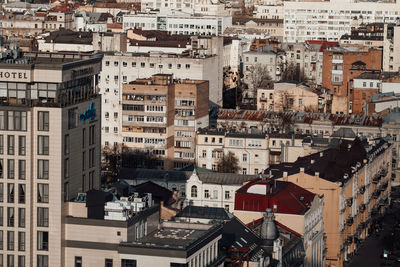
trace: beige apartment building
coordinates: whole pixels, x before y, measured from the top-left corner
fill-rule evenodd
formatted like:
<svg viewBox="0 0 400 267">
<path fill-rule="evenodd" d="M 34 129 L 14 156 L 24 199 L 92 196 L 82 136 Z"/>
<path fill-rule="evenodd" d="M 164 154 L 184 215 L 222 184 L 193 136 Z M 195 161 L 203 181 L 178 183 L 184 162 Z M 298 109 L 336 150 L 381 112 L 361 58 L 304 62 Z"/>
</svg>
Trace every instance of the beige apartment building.
<svg viewBox="0 0 400 267">
<path fill-rule="evenodd" d="M 0 155 L 1 174 L 0 183 L 0 266 L 25 266 L 38 267 L 61 266 L 63 255 L 62 225 L 63 211 L 63 202 L 75 197 L 77 193 L 99 187 L 100 177 L 100 121 L 96 114 L 100 114 L 101 100 L 96 90 L 96 75 L 100 70 L 102 56 L 93 55 L 34 53 L 26 53 L 13 60 L 0 58 Z"/>
<path fill-rule="evenodd" d="M 390 203 L 392 150 L 391 145 L 381 139 L 366 147 L 356 138 L 354 141 L 344 141 L 339 148 L 331 148 L 299 159 L 291 164 L 287 162 L 273 166 L 265 172 L 273 175 L 275 179 L 292 182 L 318 195 L 324 195 L 325 202 L 323 216 L 324 229 L 327 235 L 326 246 L 326 263 L 331 266 L 340 267 L 355 253 L 359 246 L 361 240 L 365 239 L 373 229 L 371 227 L 377 218 L 383 214 Z"/>
<path fill-rule="evenodd" d="M 197 128 L 202 127 L 208 127 L 209 120 L 208 117 L 209 85 L 208 81 L 196 80 L 174 80 L 172 75 L 168 74 L 157 74 L 148 79 L 139 79 L 123 86 L 123 99 L 122 103 L 123 115 L 122 121 L 123 129 L 123 145 L 127 147 L 147 152 L 155 158 L 155 167 L 162 169 L 180 169 L 195 161 L 195 141 Z"/>
</svg>

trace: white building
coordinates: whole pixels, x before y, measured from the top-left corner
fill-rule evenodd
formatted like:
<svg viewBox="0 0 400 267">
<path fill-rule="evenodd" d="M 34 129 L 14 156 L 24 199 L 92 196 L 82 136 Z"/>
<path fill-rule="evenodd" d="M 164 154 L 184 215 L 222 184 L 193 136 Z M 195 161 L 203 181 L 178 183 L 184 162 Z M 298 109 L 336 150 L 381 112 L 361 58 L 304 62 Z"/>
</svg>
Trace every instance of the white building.
<svg viewBox="0 0 400 267">
<path fill-rule="evenodd" d="M 383 71 L 400 71 L 400 25 L 395 25 L 397 26 L 385 24 L 384 26 L 383 59 Z"/>
<path fill-rule="evenodd" d="M 284 25 L 284 41 L 289 42 L 303 42 L 307 40 L 318 40 L 339 41 L 342 35 L 351 33 L 351 28 L 360 26 L 363 22 L 365 24 L 377 22 L 395 22 L 400 13 L 400 4 L 395 3 L 369 2 L 356 2 L 340 0 L 335 0 L 328 2 L 294 2 L 284 1 L 285 18 Z"/>
<path fill-rule="evenodd" d="M 260 1 L 259 3 L 254 5 L 254 12 L 253 10 L 254 17 L 264 19 L 284 19 L 284 7 L 282 1 L 274 0 L 263 0 L 265 1 Z"/>
<path fill-rule="evenodd" d="M 126 221 L 131 218 L 134 214 L 144 210 L 152 206 L 152 197 L 151 192 L 140 198 L 137 192 L 132 196 L 128 197 L 121 197 L 120 200 L 110 201 L 105 203 L 104 211 L 105 211 L 104 219 L 109 220 Z"/>
<path fill-rule="evenodd" d="M 130 14 L 123 15 L 123 30 L 126 31 L 127 29 L 140 27 L 144 30 L 162 30 L 167 31 L 173 34 L 200 35 L 213 35 L 218 36 L 224 33 L 225 29 L 232 26 L 232 16 L 217 16 L 197 15 L 193 15 L 177 11 L 173 11 L 168 13 Z"/>
<path fill-rule="evenodd" d="M 244 175 L 229 173 L 200 173 L 199 175 L 195 169 L 186 184 L 186 200 L 189 205 L 199 206 L 222 207 L 229 211 L 234 211 L 235 196 L 235 192 L 246 182 L 256 177 L 255 175 Z"/>
<path fill-rule="evenodd" d="M 103 65 L 99 85 L 102 96 L 102 145 L 112 145 L 116 143 L 122 143 L 122 84 L 141 78 L 148 78 L 155 74 L 173 74 L 175 79 L 209 80 L 209 98 L 213 105 L 222 105 L 222 61 L 219 56 L 214 55 L 210 56 L 196 57 L 158 53 L 133 54 L 109 53 L 103 57 Z"/>
</svg>

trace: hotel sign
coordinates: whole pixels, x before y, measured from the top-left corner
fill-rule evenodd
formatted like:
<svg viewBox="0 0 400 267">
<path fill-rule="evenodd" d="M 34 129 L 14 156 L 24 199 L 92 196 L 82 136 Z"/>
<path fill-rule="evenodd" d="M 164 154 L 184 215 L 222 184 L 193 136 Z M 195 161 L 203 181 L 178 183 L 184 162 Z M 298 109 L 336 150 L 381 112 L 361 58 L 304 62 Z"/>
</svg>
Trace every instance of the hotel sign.
<svg viewBox="0 0 400 267">
<path fill-rule="evenodd" d="M 4 70 L 0 69 L 0 81 L 6 81 L 25 82 L 30 82 L 31 80 L 31 70 Z"/>
<path fill-rule="evenodd" d="M 82 121 L 82 124 L 84 124 L 85 120 L 94 120 L 96 116 L 96 111 L 94 107 L 94 102 L 91 102 L 90 107 L 87 109 L 82 113 L 78 115 L 78 119 Z"/>
</svg>

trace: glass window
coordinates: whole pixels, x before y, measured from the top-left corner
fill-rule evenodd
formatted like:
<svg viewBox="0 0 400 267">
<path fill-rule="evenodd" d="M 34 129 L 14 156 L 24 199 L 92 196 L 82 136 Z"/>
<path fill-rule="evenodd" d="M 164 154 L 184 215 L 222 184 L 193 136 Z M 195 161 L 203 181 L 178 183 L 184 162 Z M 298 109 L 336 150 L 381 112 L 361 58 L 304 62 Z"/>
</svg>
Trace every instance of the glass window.
<svg viewBox="0 0 400 267">
<path fill-rule="evenodd" d="M 42 159 L 38 160 L 38 179 L 48 179 L 49 177 L 49 161 L 47 160 L 40 160 Z"/>
<path fill-rule="evenodd" d="M 67 155 L 70 153 L 70 141 L 69 134 L 68 134 L 64 136 L 64 154 Z"/>
<path fill-rule="evenodd" d="M 13 135 L 8 135 L 7 137 L 8 141 L 7 139 L 8 145 L 7 143 L 8 147 L 8 155 L 14 155 L 14 151 L 15 139 Z"/>
<path fill-rule="evenodd" d="M 3 154 L 4 152 L 4 140 L 3 135 L 0 135 L 0 154 Z"/>
<path fill-rule="evenodd" d="M 25 180 L 26 176 L 26 161 L 24 160 L 19 160 L 18 163 L 18 178 L 21 180 Z"/>
<path fill-rule="evenodd" d="M 19 184 L 18 187 L 18 203 L 23 204 L 25 203 L 25 191 L 26 187 L 25 184 Z"/>
<path fill-rule="evenodd" d="M 38 154 L 41 155 L 49 155 L 49 136 L 38 136 Z"/>
<path fill-rule="evenodd" d="M 3 202 L 4 190 L 4 184 L 2 183 L 0 183 L 0 202 Z"/>
<path fill-rule="evenodd" d="M 38 114 L 38 130 L 41 131 L 49 131 L 49 112 L 47 111 L 39 111 Z"/>
<path fill-rule="evenodd" d="M 25 226 L 25 215 L 26 213 L 25 208 L 19 208 L 18 211 L 18 227 L 20 227 L 24 228 Z"/>
<path fill-rule="evenodd" d="M 18 267 L 25 267 L 25 256 L 21 255 L 19 255 L 18 258 Z"/>
<path fill-rule="evenodd" d="M 21 251 L 25 251 L 25 232 L 18 232 L 18 250 Z"/>
<path fill-rule="evenodd" d="M 18 139 L 19 143 L 18 141 L 19 148 L 18 151 L 19 155 L 25 155 L 26 153 L 26 136 L 20 136 L 18 137 L 19 141 Z"/>
<path fill-rule="evenodd" d="M 197 197 L 197 186 L 193 185 L 191 188 L 191 197 Z"/>
<path fill-rule="evenodd" d="M 137 267 L 137 264 L 136 260 L 124 259 L 122 259 L 121 262 L 121 267 Z"/>
<path fill-rule="evenodd" d="M 77 267 L 82 267 L 82 257 L 78 256 L 75 256 L 75 261 L 74 266 Z"/>
<path fill-rule="evenodd" d="M 38 184 L 38 200 L 37 198 L 38 203 L 48 203 L 49 199 L 49 185 L 47 184 Z"/>
<path fill-rule="evenodd" d="M 10 183 L 9 183 L 7 187 L 8 204 L 9 203 L 14 203 L 14 184 Z"/>
<path fill-rule="evenodd" d="M 7 250 L 14 250 L 14 232 L 12 231 L 8 231 L 7 234 Z"/>
<path fill-rule="evenodd" d="M 49 221 L 49 209 L 47 208 L 42 207 L 38 207 L 37 222 L 37 226 L 40 227 L 48 227 Z"/>
<path fill-rule="evenodd" d="M 113 260 L 111 259 L 105 259 L 105 267 L 113 267 Z"/>
<path fill-rule="evenodd" d="M 7 267 L 14 267 L 14 255 L 7 255 Z"/>
<path fill-rule="evenodd" d="M 46 231 L 38 231 L 37 234 L 37 242 L 38 250 L 48 250 L 49 240 L 48 232 Z"/>
<path fill-rule="evenodd" d="M 37 255 L 37 266 L 40 267 L 48 267 L 48 255 Z"/>
<path fill-rule="evenodd" d="M 7 173 L 8 179 L 14 179 L 15 175 L 14 176 L 15 172 L 15 168 L 14 161 L 13 159 L 8 159 L 7 162 Z"/>
<path fill-rule="evenodd" d="M 14 208 L 12 207 L 8 207 L 7 210 L 7 226 L 12 227 L 14 227 L 14 221 L 15 217 Z"/>
<path fill-rule="evenodd" d="M 3 250 L 4 248 L 3 243 L 4 243 L 3 239 L 4 241 L 3 230 L 0 230 L 0 250 Z M 3 263 L 2 262 L 2 257 L 1 260 L 0 265 L 1 263 L 0 267 Z"/>
</svg>

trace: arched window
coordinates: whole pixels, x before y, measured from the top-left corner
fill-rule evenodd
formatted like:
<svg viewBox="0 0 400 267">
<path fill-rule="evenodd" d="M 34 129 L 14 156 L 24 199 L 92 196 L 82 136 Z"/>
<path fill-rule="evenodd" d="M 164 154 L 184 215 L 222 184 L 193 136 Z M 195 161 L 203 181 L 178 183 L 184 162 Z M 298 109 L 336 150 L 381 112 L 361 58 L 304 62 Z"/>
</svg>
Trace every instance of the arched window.
<svg viewBox="0 0 400 267">
<path fill-rule="evenodd" d="M 197 198 L 197 186 L 193 185 L 191 188 L 191 197 L 196 198 Z"/>
</svg>

